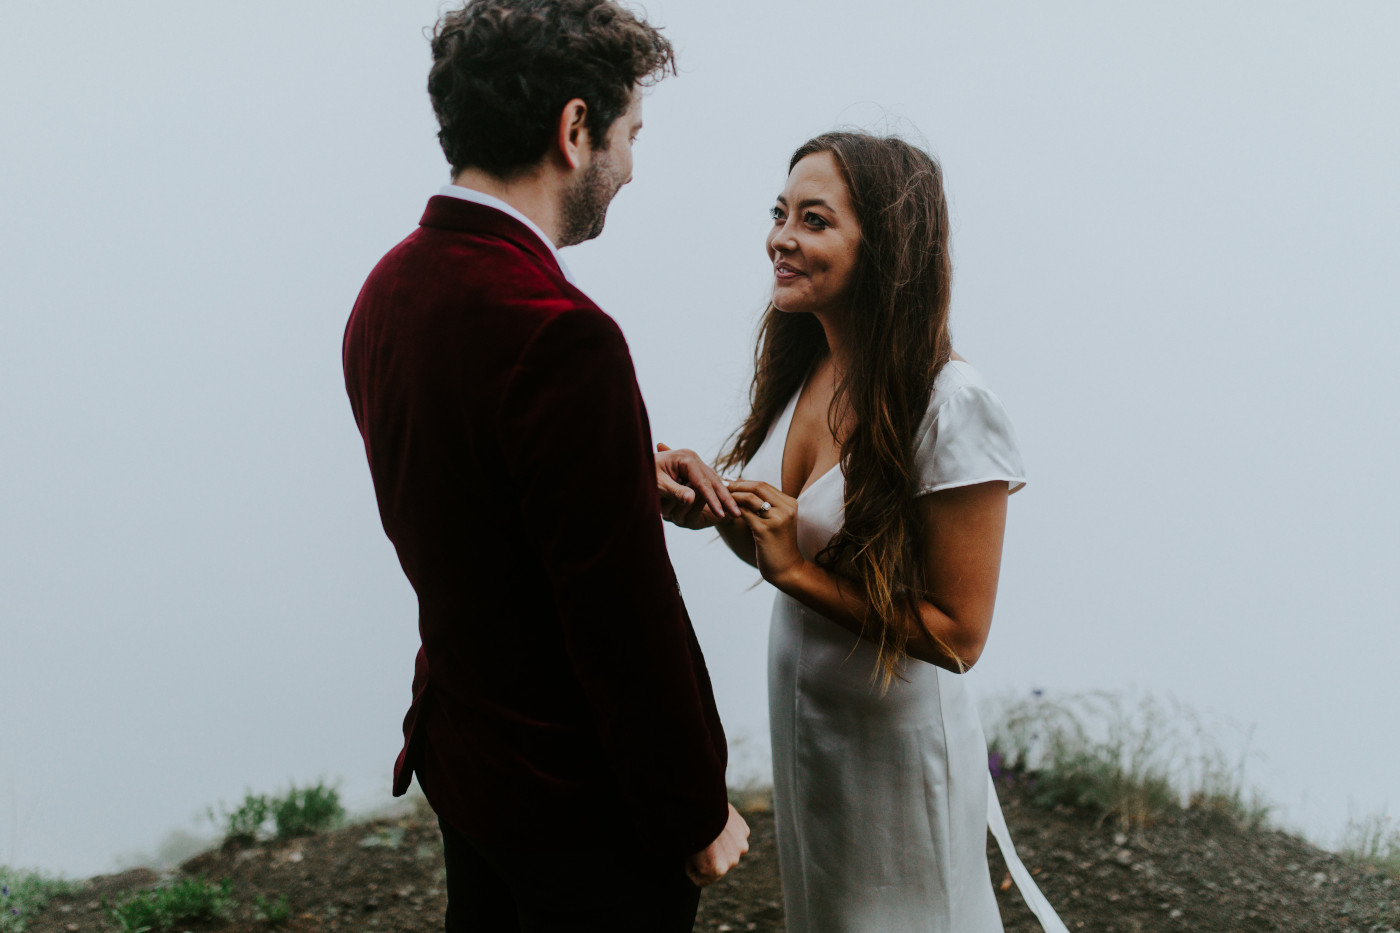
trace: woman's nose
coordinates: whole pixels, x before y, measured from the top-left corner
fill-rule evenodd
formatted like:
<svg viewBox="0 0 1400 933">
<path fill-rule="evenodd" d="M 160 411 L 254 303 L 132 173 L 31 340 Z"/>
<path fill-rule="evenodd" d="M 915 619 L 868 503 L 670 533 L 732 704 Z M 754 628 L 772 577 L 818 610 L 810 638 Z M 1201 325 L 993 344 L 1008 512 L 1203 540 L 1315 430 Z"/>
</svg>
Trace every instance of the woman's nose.
<svg viewBox="0 0 1400 933">
<path fill-rule="evenodd" d="M 782 252 L 790 252 L 796 249 L 796 239 L 789 225 L 786 223 L 774 230 L 769 239 L 769 244 L 772 249 Z"/>
</svg>

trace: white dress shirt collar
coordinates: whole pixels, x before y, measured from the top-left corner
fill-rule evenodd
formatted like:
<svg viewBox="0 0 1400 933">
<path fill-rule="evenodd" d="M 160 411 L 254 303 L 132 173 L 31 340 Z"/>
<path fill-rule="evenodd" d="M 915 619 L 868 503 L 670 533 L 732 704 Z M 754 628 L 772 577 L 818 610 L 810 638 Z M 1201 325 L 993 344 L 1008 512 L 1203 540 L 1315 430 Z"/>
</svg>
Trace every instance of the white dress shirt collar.
<svg viewBox="0 0 1400 933">
<path fill-rule="evenodd" d="M 505 213 L 523 224 L 536 235 L 552 254 L 566 280 L 577 287 L 577 282 L 552 241 L 536 224 L 520 211 L 503 200 L 489 194 L 473 189 L 449 183 L 439 191 L 440 195 L 457 198 L 479 204 Z"/>
</svg>

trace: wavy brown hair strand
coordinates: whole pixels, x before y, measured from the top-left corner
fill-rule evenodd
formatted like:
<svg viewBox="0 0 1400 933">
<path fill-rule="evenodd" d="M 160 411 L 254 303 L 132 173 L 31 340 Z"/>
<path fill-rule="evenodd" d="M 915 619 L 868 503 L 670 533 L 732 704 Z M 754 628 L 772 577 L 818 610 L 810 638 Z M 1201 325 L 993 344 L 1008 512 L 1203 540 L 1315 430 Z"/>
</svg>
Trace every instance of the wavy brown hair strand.
<svg viewBox="0 0 1400 933">
<path fill-rule="evenodd" d="M 917 490 L 914 449 L 936 377 L 952 353 L 948 324 L 952 271 L 948 243 L 948 215 L 941 168 L 927 153 L 898 138 L 837 131 L 811 139 L 793 154 L 789 170 L 809 154 L 831 152 L 845 179 L 862 233 L 851 303 L 850 362 L 837 387 L 827 418 L 841 445 L 841 464 L 845 479 L 845 524 L 816 560 L 857 586 L 871 609 L 862 624 L 876 645 L 884 687 L 895 677 L 919 622 L 918 605 L 926 593 L 915 501 Z M 760 327 L 748 415 L 717 462 L 724 469 L 740 468 L 752 459 L 782 410 L 827 348 L 821 324 L 809 314 L 786 314 L 769 304 Z M 852 424 L 846 437 L 837 432 L 841 423 Z M 940 641 L 940 647 L 955 661 L 958 656 Z"/>
</svg>

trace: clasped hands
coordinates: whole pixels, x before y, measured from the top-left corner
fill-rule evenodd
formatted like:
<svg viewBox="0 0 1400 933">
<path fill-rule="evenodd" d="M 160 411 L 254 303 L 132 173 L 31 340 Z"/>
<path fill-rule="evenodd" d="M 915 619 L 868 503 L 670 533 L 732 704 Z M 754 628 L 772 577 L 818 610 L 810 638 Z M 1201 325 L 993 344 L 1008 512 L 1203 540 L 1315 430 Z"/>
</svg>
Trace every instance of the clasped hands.
<svg viewBox="0 0 1400 933">
<path fill-rule="evenodd" d="M 680 527 L 695 529 L 743 523 L 753 536 L 758 567 L 765 580 L 776 585 L 785 577 L 798 572 L 805 563 L 797 544 L 797 500 L 767 483 L 740 479 L 726 481 L 692 450 L 674 450 L 658 442 L 656 459 L 657 481 L 662 517 Z"/>
</svg>

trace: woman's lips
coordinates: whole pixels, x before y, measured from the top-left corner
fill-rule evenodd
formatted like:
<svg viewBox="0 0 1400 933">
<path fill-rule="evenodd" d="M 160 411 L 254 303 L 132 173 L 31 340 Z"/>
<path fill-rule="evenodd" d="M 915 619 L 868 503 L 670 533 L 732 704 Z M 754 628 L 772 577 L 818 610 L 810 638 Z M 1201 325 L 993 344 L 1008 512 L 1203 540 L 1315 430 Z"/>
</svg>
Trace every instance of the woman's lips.
<svg viewBox="0 0 1400 933">
<path fill-rule="evenodd" d="M 780 281 L 790 281 L 804 274 L 786 263 L 777 263 L 774 268 L 775 272 L 775 277 Z"/>
</svg>

